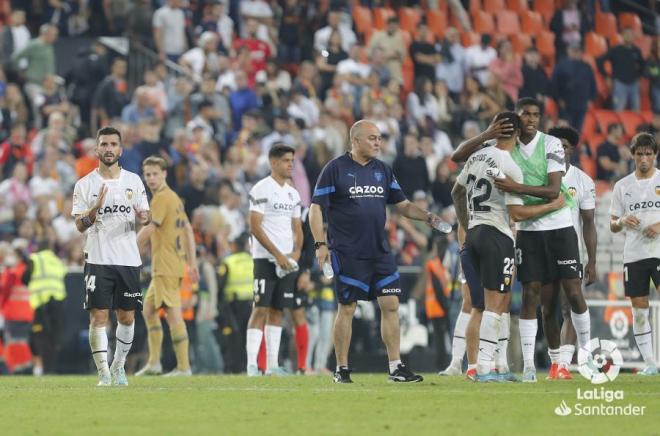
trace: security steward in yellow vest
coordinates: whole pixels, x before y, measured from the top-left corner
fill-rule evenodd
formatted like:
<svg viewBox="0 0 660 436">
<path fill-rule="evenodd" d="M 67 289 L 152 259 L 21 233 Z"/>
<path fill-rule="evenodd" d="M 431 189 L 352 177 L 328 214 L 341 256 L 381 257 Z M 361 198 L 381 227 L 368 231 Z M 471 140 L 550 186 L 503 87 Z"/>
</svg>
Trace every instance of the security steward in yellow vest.
<svg viewBox="0 0 660 436">
<path fill-rule="evenodd" d="M 35 366 L 42 365 L 44 374 L 51 374 L 56 372 L 57 357 L 60 347 L 60 334 L 63 323 L 64 303 L 66 293 L 64 278 L 67 273 L 67 269 L 65 265 L 52 250 L 49 241 L 45 240 L 39 243 L 38 251 L 30 255 L 28 265 L 29 278 L 28 287 L 30 294 L 30 304 L 34 311 L 34 321 L 32 327 L 32 336 L 33 352 L 35 359 Z"/>
<path fill-rule="evenodd" d="M 451 290 L 451 277 L 443 265 L 443 261 L 448 243 L 447 238 L 444 234 L 436 234 L 434 231 L 434 236 L 432 240 L 432 251 L 429 259 L 425 265 L 426 281 L 425 308 L 427 319 L 433 328 L 432 339 L 435 344 L 436 354 L 436 364 L 438 368 L 445 368 L 449 362 L 449 354 L 446 345 L 446 340 L 449 330 L 449 323 L 448 314 L 450 305 L 448 297 Z"/>
<path fill-rule="evenodd" d="M 225 371 L 231 373 L 242 373 L 247 365 L 245 352 L 246 334 L 248 321 L 251 313 L 254 293 L 253 274 L 253 261 L 251 256 L 248 252 L 248 245 L 249 235 L 245 233 L 237 237 L 231 244 L 232 254 L 224 258 L 223 262 L 218 269 L 218 285 L 220 325 L 222 335 L 223 355 L 225 362 Z"/>
</svg>

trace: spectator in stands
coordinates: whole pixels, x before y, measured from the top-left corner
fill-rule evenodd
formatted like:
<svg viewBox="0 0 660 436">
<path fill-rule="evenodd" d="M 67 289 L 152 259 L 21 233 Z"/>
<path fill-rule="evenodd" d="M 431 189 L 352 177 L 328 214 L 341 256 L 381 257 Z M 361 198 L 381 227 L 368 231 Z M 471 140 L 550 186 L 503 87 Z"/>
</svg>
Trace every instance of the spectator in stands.
<svg viewBox="0 0 660 436">
<path fill-rule="evenodd" d="M 400 186 L 407 198 L 412 198 L 413 193 L 420 190 L 426 192 L 430 186 L 430 181 L 425 161 L 420 152 L 420 145 L 417 136 L 413 133 L 407 133 L 404 138 L 404 143 L 403 154 L 399 154 L 394 161 L 392 167 Z"/>
<path fill-rule="evenodd" d="M 584 34 L 589 30 L 588 16 L 579 9 L 577 0 L 566 0 L 563 8 L 556 10 L 550 22 L 550 29 L 555 35 L 556 58 L 559 60 L 567 54 L 566 50 L 569 45 L 578 44 L 582 44 Z"/>
<path fill-rule="evenodd" d="M 54 162 L 42 159 L 38 166 L 38 171 L 29 181 L 28 186 L 29 186 L 32 198 L 35 203 L 47 205 L 49 213 L 54 216 L 57 212 L 58 205 L 63 199 L 63 191 L 58 180 L 55 177 L 57 173 L 55 168 L 56 162 Z"/>
<path fill-rule="evenodd" d="M 49 24 L 43 24 L 40 28 L 39 37 L 33 39 L 20 51 L 14 53 L 12 60 L 15 66 L 25 78 L 26 82 L 26 92 L 32 97 L 36 96 L 46 76 L 56 72 L 54 44 L 58 36 L 58 32 L 57 28 Z"/>
<path fill-rule="evenodd" d="M 337 71 L 337 65 L 342 61 L 348 58 L 348 54 L 342 48 L 341 36 L 339 32 L 332 32 L 329 37 L 327 50 L 322 50 L 316 57 L 316 65 L 320 73 L 321 81 L 320 93 L 319 94 L 321 99 L 325 100 L 327 90 L 332 86 L 333 79 Z"/>
<path fill-rule="evenodd" d="M 6 87 L 4 100 L 5 106 L 12 124 L 23 124 L 28 127 L 32 127 L 33 123 L 33 119 L 31 111 L 26 102 L 26 100 L 19 86 L 13 83 L 8 83 Z"/>
<path fill-rule="evenodd" d="M 465 52 L 465 65 L 466 71 L 476 77 L 479 82 L 482 86 L 486 86 L 487 77 L 490 64 L 497 56 L 497 51 L 491 46 L 492 36 L 488 34 L 482 34 L 480 38 L 480 43 L 468 47 Z"/>
<path fill-rule="evenodd" d="M 392 78 L 396 79 L 399 83 L 403 83 L 402 67 L 404 58 L 407 54 L 407 48 L 400 29 L 399 28 L 399 22 L 397 17 L 390 17 L 387 22 L 386 28 L 381 31 L 376 31 L 371 38 L 368 46 L 369 56 L 372 57 L 374 50 L 379 47 L 383 50 L 387 66 Z"/>
<path fill-rule="evenodd" d="M 289 117 L 286 113 L 279 113 L 274 116 L 273 125 L 274 129 L 271 133 L 262 139 L 261 144 L 261 153 L 267 154 L 274 143 L 281 142 L 289 146 L 294 146 L 294 139 L 290 132 L 291 132 L 292 123 Z"/>
<path fill-rule="evenodd" d="M 187 51 L 179 58 L 179 63 L 190 72 L 195 82 L 200 82 L 204 73 L 217 74 L 218 70 L 218 57 L 217 52 L 218 38 L 216 34 L 210 31 L 206 31 L 200 35 L 198 42 L 198 46 Z"/>
<path fill-rule="evenodd" d="M 54 112 L 49 116 L 47 126 L 38 132 L 31 143 L 32 152 L 37 158 L 41 157 L 49 141 L 49 133 L 51 133 L 50 141 L 56 140 L 56 147 L 65 153 L 69 153 L 76 137 L 76 130 L 68 121 L 61 112 Z M 57 132 L 57 138 L 52 137 L 52 132 Z"/>
<path fill-rule="evenodd" d="M 2 59 L 10 59 L 14 53 L 20 52 L 29 44 L 31 37 L 29 30 L 25 25 L 25 10 L 15 9 L 11 14 L 9 25 L 4 27 L 0 34 L 0 40 L 2 43 L 0 52 Z"/>
<path fill-rule="evenodd" d="M 514 110 L 514 101 L 511 97 L 505 90 L 501 81 L 494 73 L 490 73 L 487 80 L 487 84 L 482 91 L 493 100 L 498 107 L 498 111 L 510 110 Z"/>
<path fill-rule="evenodd" d="M 109 60 L 105 46 L 99 42 L 93 42 L 90 48 L 84 48 L 79 51 L 76 58 L 73 62 L 73 66 L 66 76 L 67 84 L 73 87 L 70 94 L 72 103 L 78 106 L 81 120 L 81 122 L 85 127 L 89 128 L 91 111 L 92 97 L 99 84 L 100 84 L 109 72 Z"/>
<path fill-rule="evenodd" d="M 127 35 L 130 41 L 138 42 L 148 48 L 154 48 L 153 33 L 153 18 L 154 12 L 151 0 L 137 0 L 129 10 L 126 19 L 126 27 Z"/>
<path fill-rule="evenodd" d="M 264 0 L 244 0 L 240 2 L 240 33 L 241 37 L 246 37 L 249 26 L 248 21 L 253 20 L 257 23 L 257 37 L 270 45 L 274 36 L 275 29 L 273 21 L 274 12 L 268 2 Z M 272 46 L 271 51 L 275 48 Z"/>
<path fill-rule="evenodd" d="M 185 77 L 179 77 L 175 82 L 174 86 L 168 90 L 168 94 L 167 99 L 168 103 L 165 126 L 165 137 L 172 138 L 177 130 L 185 127 L 185 118 L 189 116 L 189 101 L 190 95 L 193 89 L 193 85 Z"/>
<path fill-rule="evenodd" d="M 75 169 L 77 178 L 80 179 L 98 167 L 98 160 L 95 149 L 96 145 L 96 141 L 92 138 L 85 138 L 81 144 L 81 153 L 79 158 L 75 162 Z"/>
<path fill-rule="evenodd" d="M 375 47 L 370 53 L 369 60 L 370 68 L 370 74 L 377 73 L 380 85 L 384 86 L 393 79 L 397 84 L 403 84 L 400 80 L 393 76 L 388 65 L 389 63 L 385 51 L 380 47 Z"/>
<path fill-rule="evenodd" d="M 241 127 L 241 121 L 243 114 L 252 109 L 255 109 L 259 107 L 259 102 L 257 96 L 253 90 L 248 87 L 246 72 L 241 71 L 236 71 L 235 76 L 237 89 L 229 94 L 229 100 L 232 110 L 232 126 L 234 132 L 238 132 Z"/>
<path fill-rule="evenodd" d="M 188 216 L 192 218 L 193 211 L 201 205 L 205 203 L 206 189 L 206 181 L 208 177 L 208 169 L 201 165 L 194 164 L 190 166 L 189 180 L 181 189 L 179 193 L 180 197 L 183 199 L 185 211 Z"/>
<path fill-rule="evenodd" d="M 292 87 L 308 98 L 314 99 L 318 98 L 320 83 L 320 77 L 314 63 L 305 60 L 300 66 L 297 76 L 293 83 Z"/>
<path fill-rule="evenodd" d="M 42 121 L 47 120 L 52 113 L 57 112 L 61 113 L 66 118 L 72 121 L 70 117 L 70 105 L 63 89 L 61 89 L 58 83 L 60 79 L 54 75 L 48 75 L 44 80 L 42 86 L 42 91 L 37 97 L 35 104 L 38 108 Z"/>
<path fill-rule="evenodd" d="M 303 36 L 303 14 L 304 12 L 303 5 L 296 0 L 286 0 L 282 9 L 282 16 L 280 21 L 279 30 L 278 58 L 283 63 L 299 63 L 302 57 L 301 44 L 301 39 Z"/>
<path fill-rule="evenodd" d="M 341 37 L 342 48 L 345 52 L 349 52 L 351 48 L 358 42 L 355 34 L 350 27 L 341 22 L 341 12 L 338 10 L 332 10 L 328 13 L 327 26 L 324 27 L 316 31 L 314 35 L 314 48 L 319 54 L 324 50 L 328 50 L 330 35 L 334 32 L 338 32 Z"/>
<path fill-rule="evenodd" d="M 519 88 L 523 86 L 523 79 L 520 61 L 513 52 L 511 44 L 508 40 L 504 39 L 497 44 L 497 57 L 490 62 L 489 70 L 495 77 L 503 89 L 513 101 L 517 101 Z"/>
<path fill-rule="evenodd" d="M 180 7 L 180 0 L 167 0 L 167 3 L 156 11 L 153 16 L 153 38 L 159 56 L 162 61 L 167 59 L 176 63 L 181 55 L 185 52 L 188 46 L 186 35 L 186 21 L 184 12 Z"/>
<path fill-rule="evenodd" d="M 463 89 L 465 73 L 465 51 L 460 42 L 460 36 L 457 29 L 453 28 L 448 28 L 445 35 L 445 39 L 440 44 L 439 50 L 442 60 L 436 67 L 436 79 L 445 81 L 453 98 L 457 99 Z"/>
<path fill-rule="evenodd" d="M 440 62 L 441 58 L 437 50 L 435 45 L 429 42 L 429 30 L 426 21 L 422 20 L 418 26 L 418 32 L 414 41 L 409 48 L 409 52 L 413 62 L 414 68 L 414 75 L 415 79 L 425 77 L 432 81 L 435 81 L 435 66 Z"/>
<path fill-rule="evenodd" d="M 652 42 L 650 54 L 646 61 L 645 70 L 645 76 L 648 77 L 650 84 L 650 89 L 649 89 L 653 112 L 657 114 L 660 113 L 660 39 L 656 36 Z"/>
<path fill-rule="evenodd" d="M 72 209 L 72 200 L 70 195 L 64 196 L 61 213 L 58 213 L 53 220 L 52 225 L 55 232 L 57 243 L 60 248 L 67 246 L 70 242 L 76 242 L 79 240 L 80 234 L 77 230 L 75 223 L 75 219 L 73 218 L 71 213 Z"/>
<path fill-rule="evenodd" d="M 11 176 L 12 177 L 6 178 L 0 183 L 0 201 L 3 206 L 11 209 L 18 203 L 22 202 L 29 205 L 32 201 L 30 190 L 27 183 L 29 177 L 27 164 L 21 161 L 15 164 L 12 169 Z"/>
<path fill-rule="evenodd" d="M 485 127 L 490 121 L 500 110 L 500 106 L 489 95 L 484 92 L 475 78 L 471 76 L 466 76 L 464 88 L 459 100 L 459 113 L 454 116 L 461 127 L 465 121 L 476 121 L 479 127 Z M 461 115 L 457 119 L 456 115 Z"/>
<path fill-rule="evenodd" d="M 228 54 L 233 42 L 233 34 L 234 24 L 232 19 L 227 15 L 223 4 L 219 0 L 205 4 L 202 11 L 202 16 L 199 23 L 195 29 L 195 33 L 198 37 L 207 32 L 211 32 L 218 38 L 215 52 L 219 51 Z"/>
<path fill-rule="evenodd" d="M 127 65 L 126 60 L 118 57 L 113 60 L 110 75 L 105 78 L 99 85 L 95 92 L 92 103 L 92 112 L 91 127 L 92 131 L 96 131 L 98 125 L 105 126 L 110 124 L 113 119 L 120 117 L 123 109 L 130 101 L 130 97 L 128 94 L 128 85 L 126 81 Z"/>
<path fill-rule="evenodd" d="M 33 159 L 33 154 L 30 145 L 27 141 L 26 136 L 27 135 L 25 125 L 21 124 L 14 124 L 11 129 L 9 138 L 4 143 L 0 144 L 0 174 L 3 179 L 8 179 L 13 172 L 15 167 L 19 162 L 25 164 L 29 175 L 32 173 Z"/>
<path fill-rule="evenodd" d="M 410 125 L 416 125 L 419 130 L 429 134 L 434 130 L 435 124 L 438 120 L 439 113 L 437 100 L 433 94 L 433 85 L 430 79 L 423 76 L 415 79 L 415 84 L 414 91 L 408 94 L 406 105 Z"/>
<path fill-rule="evenodd" d="M 519 98 L 529 97 L 534 98 L 540 101 L 544 101 L 545 96 L 549 95 L 550 91 L 550 82 L 547 74 L 541 62 L 541 58 L 538 51 L 535 47 L 529 47 L 525 52 L 523 66 L 522 65 L 523 84 L 519 92 Z"/>
<path fill-rule="evenodd" d="M 449 90 L 446 83 L 442 80 L 436 80 L 434 88 L 434 95 L 437 101 L 437 110 L 438 108 L 437 117 L 438 127 L 443 130 L 448 132 L 451 130 L 453 115 L 456 109 L 457 105 L 452 99 L 449 93 Z"/>
<path fill-rule="evenodd" d="M 578 42 L 569 46 L 567 52 L 568 56 L 559 61 L 556 65 L 552 77 L 552 94 L 559 106 L 559 116 L 568 122 L 576 130 L 581 131 L 584 118 L 589 104 L 598 96 L 594 74 L 589 64 L 582 60 L 582 49 Z"/>
<path fill-rule="evenodd" d="M 636 111 L 640 111 L 640 85 L 639 81 L 644 69 L 644 60 L 640 49 L 634 45 L 634 39 L 635 37 L 633 28 L 627 28 L 622 31 L 623 43 L 611 48 L 602 56 L 597 59 L 598 68 L 602 75 L 606 78 L 605 62 L 610 60 L 612 67 L 612 71 L 611 78 L 607 79 L 612 91 L 612 97 L 613 109 L 618 112 L 627 109 Z"/>
<path fill-rule="evenodd" d="M 606 141 L 600 144 L 597 149 L 597 166 L 596 179 L 604 181 L 615 181 L 629 173 L 629 162 L 631 158 L 630 152 L 626 146 L 622 144 L 623 135 L 624 133 L 622 124 L 612 123 L 608 125 L 608 131 Z"/>
<path fill-rule="evenodd" d="M 268 43 L 258 37 L 257 33 L 259 24 L 256 19 L 249 19 L 246 23 L 246 36 L 235 40 L 233 48 L 238 52 L 242 47 L 246 47 L 248 49 L 251 66 L 250 74 L 252 78 L 259 71 L 265 70 L 267 61 L 272 56 L 272 51 Z"/>
<path fill-rule="evenodd" d="M 134 93 L 133 101 L 123 108 L 121 115 L 122 122 L 129 125 L 134 126 L 144 121 L 147 121 L 156 118 L 156 112 L 154 108 L 154 105 L 147 89 L 143 87 L 138 87 Z"/>
<path fill-rule="evenodd" d="M 451 176 L 451 171 L 446 161 L 440 161 L 435 169 L 435 176 L 430 188 L 433 198 L 433 202 L 439 211 L 453 205 L 453 200 L 451 194 L 451 192 L 454 182 L 453 178 Z"/>
</svg>

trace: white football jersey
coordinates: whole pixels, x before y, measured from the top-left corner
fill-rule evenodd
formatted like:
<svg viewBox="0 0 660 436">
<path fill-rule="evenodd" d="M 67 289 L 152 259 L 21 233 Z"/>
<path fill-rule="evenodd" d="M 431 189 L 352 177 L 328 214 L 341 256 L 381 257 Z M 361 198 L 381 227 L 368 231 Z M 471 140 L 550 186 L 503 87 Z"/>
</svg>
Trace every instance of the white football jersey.
<svg viewBox="0 0 660 436">
<path fill-rule="evenodd" d="M 292 226 L 292 219 L 301 219 L 301 200 L 298 191 L 286 182 L 282 187 L 270 175 L 255 184 L 249 193 L 249 210 L 263 214 L 262 227 L 269 239 L 277 248 L 284 255 L 292 253 L 294 246 L 294 236 Z M 255 237 L 251 237 L 251 254 L 254 259 L 274 259 L 274 257 Z"/>
<path fill-rule="evenodd" d="M 580 213 L 581 210 L 591 210 L 595 209 L 595 197 L 596 197 L 594 181 L 584 172 L 580 169 L 571 165 L 563 178 L 563 182 L 566 186 L 570 194 L 575 201 L 576 207 L 571 210 L 573 223 L 579 241 L 580 257 L 581 263 L 586 264 L 586 248 L 582 231 L 582 221 Z"/>
<path fill-rule="evenodd" d="M 94 204 L 103 185 L 108 187 L 103 206 L 98 212 L 95 223 L 85 233 L 86 237 L 85 248 L 86 262 L 99 265 L 138 266 L 142 264 L 137 244 L 137 240 L 134 207 L 140 210 L 148 210 L 149 206 L 145 188 L 143 182 L 137 174 L 121 169 L 118 179 L 103 179 L 97 169 L 77 181 L 74 188 L 72 214 L 76 216 L 90 209 Z"/>
<path fill-rule="evenodd" d="M 623 262 L 628 263 L 650 258 L 660 258 L 660 238 L 647 238 L 642 232 L 645 227 L 660 222 L 660 171 L 656 168 L 653 176 L 648 179 L 638 180 L 634 172 L 618 181 L 614 186 L 610 212 L 612 216 L 621 217 L 625 215 L 633 215 L 640 220 L 639 229 L 630 229 L 624 226 L 625 238 Z"/>
<path fill-rule="evenodd" d="M 472 228 L 478 225 L 491 225 L 514 240 L 509 223 L 509 216 L 507 205 L 523 205 L 523 199 L 515 194 L 505 193 L 494 187 L 493 178 L 485 174 L 487 168 L 498 168 L 517 183 L 523 183 L 523 175 L 521 170 L 513 160 L 509 152 L 495 147 L 486 147 L 471 155 L 462 171 L 457 178 L 457 183 L 467 188 L 468 204 L 470 214 L 468 228 Z"/>
<path fill-rule="evenodd" d="M 544 215 L 539 218 L 522 221 L 517 223 L 517 229 L 525 231 L 538 231 L 553 230 L 572 226 L 571 212 L 570 207 L 566 206 L 564 208 L 549 214 Z M 547 173 L 560 172 L 565 172 L 565 156 L 562 144 L 558 138 L 546 134 L 544 139 L 545 153 L 547 160 Z M 518 143 L 521 154 L 527 158 L 533 154 L 542 134 L 539 130 L 533 139 L 528 144 Z"/>
</svg>

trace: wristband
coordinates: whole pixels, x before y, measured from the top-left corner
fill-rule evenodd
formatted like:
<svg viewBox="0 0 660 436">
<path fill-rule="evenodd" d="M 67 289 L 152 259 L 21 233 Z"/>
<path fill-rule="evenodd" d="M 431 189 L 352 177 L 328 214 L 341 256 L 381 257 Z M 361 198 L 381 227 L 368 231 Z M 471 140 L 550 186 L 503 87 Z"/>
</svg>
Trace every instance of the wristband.
<svg viewBox="0 0 660 436">
<path fill-rule="evenodd" d="M 81 218 L 81 222 L 85 228 L 88 228 L 92 226 L 93 224 L 89 216 L 86 215 Z"/>
<path fill-rule="evenodd" d="M 327 243 L 324 241 L 317 241 L 319 242 L 315 242 L 314 245 L 315 250 L 321 249 L 319 248 L 322 246 L 327 246 Z"/>
</svg>

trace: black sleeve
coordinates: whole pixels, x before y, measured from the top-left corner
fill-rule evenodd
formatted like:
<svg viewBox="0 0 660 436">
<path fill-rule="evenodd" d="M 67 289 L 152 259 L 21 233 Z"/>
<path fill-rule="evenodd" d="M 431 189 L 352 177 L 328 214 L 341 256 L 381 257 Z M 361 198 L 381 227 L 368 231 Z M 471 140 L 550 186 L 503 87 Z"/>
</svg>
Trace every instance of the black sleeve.
<svg viewBox="0 0 660 436">
<path fill-rule="evenodd" d="M 303 237 L 303 242 L 302 246 L 300 259 L 299 264 L 301 270 L 312 270 L 315 254 L 314 241 L 309 222 L 308 213 L 304 213 L 304 219 L 302 223 Z"/>
</svg>

